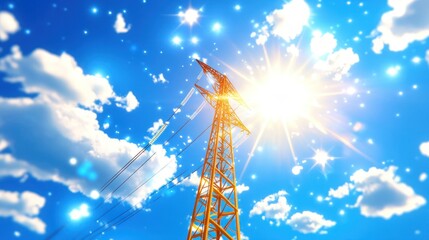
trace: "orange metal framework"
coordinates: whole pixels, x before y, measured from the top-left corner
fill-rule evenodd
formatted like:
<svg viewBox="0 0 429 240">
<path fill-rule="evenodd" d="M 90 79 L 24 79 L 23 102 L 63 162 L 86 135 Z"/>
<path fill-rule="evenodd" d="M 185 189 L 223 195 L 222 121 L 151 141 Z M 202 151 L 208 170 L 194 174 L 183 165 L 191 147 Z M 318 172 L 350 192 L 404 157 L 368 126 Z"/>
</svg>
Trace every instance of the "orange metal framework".
<svg viewBox="0 0 429 240">
<path fill-rule="evenodd" d="M 231 129 L 237 126 L 240 130 L 249 134 L 249 130 L 242 123 L 229 103 L 229 99 L 233 99 L 242 105 L 245 105 L 242 99 L 229 80 L 225 75 L 220 73 L 203 62 L 197 60 L 206 75 L 213 78 L 214 82 L 213 87 L 215 92 L 212 93 L 202 87 L 195 85 L 198 90 L 215 110 L 211 131 L 202 171 L 187 239 L 189 240 L 194 239 L 228 239 L 241 240 L 240 229 L 238 201 L 236 187 L 236 181 L 234 157 L 234 152 Z"/>
</svg>

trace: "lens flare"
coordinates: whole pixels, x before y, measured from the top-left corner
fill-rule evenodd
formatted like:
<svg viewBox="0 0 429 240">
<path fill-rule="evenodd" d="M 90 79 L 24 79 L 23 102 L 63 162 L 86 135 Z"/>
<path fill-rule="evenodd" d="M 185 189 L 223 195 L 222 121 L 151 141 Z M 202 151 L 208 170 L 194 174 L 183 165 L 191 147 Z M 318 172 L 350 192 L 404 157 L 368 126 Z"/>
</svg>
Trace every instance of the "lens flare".
<svg viewBox="0 0 429 240">
<path fill-rule="evenodd" d="M 180 17 L 182 24 L 185 23 L 191 26 L 198 22 L 199 16 L 200 18 L 199 11 L 190 7 L 184 12 L 179 12 L 178 16 Z"/>
<path fill-rule="evenodd" d="M 336 79 L 335 76 L 317 69 L 315 65 L 319 61 L 318 56 L 305 57 L 305 54 L 296 55 L 292 54 L 281 55 L 281 50 L 276 50 L 274 55 L 269 55 L 265 46 L 262 46 L 264 57 L 254 64 L 243 61 L 246 67 L 245 71 L 234 68 L 223 63 L 238 77 L 238 81 L 245 80 L 246 82 L 240 92 L 243 98 L 250 108 L 250 113 L 242 110 L 239 114 L 250 127 L 250 131 L 254 133 L 255 141 L 250 149 L 249 155 L 239 179 L 242 177 L 249 163 L 261 141 L 268 142 L 273 145 L 285 144 L 276 149 L 288 149 L 294 161 L 294 165 L 300 165 L 296 150 L 294 146 L 294 139 L 298 137 L 305 141 L 306 133 L 311 132 L 312 137 L 316 133 L 335 139 L 366 158 L 369 158 L 356 148 L 353 142 L 352 129 L 338 111 L 340 106 L 346 106 L 350 99 L 359 97 L 358 81 L 345 81 Z M 315 152 L 313 159 L 324 171 L 328 162 L 335 159 L 321 150 Z M 310 138 L 307 146 L 313 144 Z"/>
</svg>

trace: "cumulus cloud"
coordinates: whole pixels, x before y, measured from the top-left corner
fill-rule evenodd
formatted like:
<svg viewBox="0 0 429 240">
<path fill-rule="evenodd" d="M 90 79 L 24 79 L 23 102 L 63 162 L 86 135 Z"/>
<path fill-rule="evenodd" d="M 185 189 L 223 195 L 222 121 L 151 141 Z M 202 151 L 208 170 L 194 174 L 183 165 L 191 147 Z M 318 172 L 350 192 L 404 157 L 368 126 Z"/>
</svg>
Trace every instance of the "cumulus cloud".
<svg viewBox="0 0 429 240">
<path fill-rule="evenodd" d="M 360 208 L 361 214 L 367 217 L 381 217 L 385 219 L 389 219 L 395 215 L 400 215 L 417 209 L 425 204 L 426 200 L 421 196 L 416 194 L 412 188 L 404 183 L 400 182 L 399 177 L 395 175 L 396 167 L 392 166 L 385 170 L 373 167 L 366 171 L 361 169 L 355 172 L 350 178 L 354 185 L 356 191 L 362 193 L 358 197 L 355 206 Z"/>
<path fill-rule="evenodd" d="M 40 210 L 45 204 L 45 198 L 33 192 L 25 191 L 21 193 L 17 192 L 12 192 L 0 190 L 0 217 L 11 217 L 16 223 L 20 224 L 33 231 L 40 234 L 44 234 L 46 230 L 46 224 L 38 217 Z"/>
<path fill-rule="evenodd" d="M 310 233 L 317 233 L 322 229 L 331 228 L 329 227 L 335 226 L 336 222 L 330 220 L 326 220 L 323 215 L 309 211 L 303 211 L 303 212 L 292 215 L 290 219 L 287 220 L 287 224 L 291 226 L 293 229 L 305 234 Z"/>
<path fill-rule="evenodd" d="M 71 55 L 65 54 L 58 56 L 41 49 L 36 50 L 28 56 L 23 57 L 16 46 L 10 55 L 0 59 L 0 71 L 5 72 L 7 82 L 20 82 L 24 93 L 34 93 L 36 97 L 0 98 L 0 138 L 7 142 L 9 151 L 0 153 L 0 176 L 17 176 L 28 173 L 40 180 L 48 180 L 64 184 L 73 192 L 81 192 L 89 197 L 92 191 L 99 188 L 108 179 L 136 153 L 141 149 L 137 145 L 123 140 L 111 138 L 101 130 L 97 118 L 97 111 L 102 111 L 102 105 L 114 101 L 117 97 L 107 79 L 84 74 Z M 158 189 L 170 179 L 176 171 L 177 163 L 174 155 L 167 157 L 166 150 L 160 145 L 154 145 L 140 157 L 146 158 L 156 152 L 156 156 L 128 182 L 127 187 L 116 192 L 113 197 L 117 198 L 125 195 L 162 167 L 167 165 L 164 170 L 128 199 L 130 203 L 135 204 L 145 199 L 149 194 Z M 125 176 L 132 173 L 132 167 L 124 172 Z M 76 158 L 75 164 L 68 163 L 71 158 Z M 106 199 L 108 190 L 100 195 Z"/>
<path fill-rule="evenodd" d="M 315 68 L 324 72 L 330 75 L 332 75 L 334 80 L 341 80 L 344 75 L 347 75 L 352 65 L 353 65 L 359 62 L 359 55 L 353 52 L 353 48 L 347 48 L 345 49 L 341 49 L 332 53 L 328 55 L 326 59 L 318 61 L 315 65 Z"/>
<path fill-rule="evenodd" d="M 288 54 L 292 54 L 291 55 L 296 57 L 299 56 L 300 51 L 298 47 L 294 44 L 292 44 L 288 46 L 286 50 Z"/>
<path fill-rule="evenodd" d="M 325 33 L 323 34 L 319 31 L 314 31 L 313 34 L 310 44 L 311 51 L 317 56 L 323 56 L 323 55 L 332 53 L 334 49 L 335 49 L 337 45 L 337 41 L 332 33 Z"/>
<path fill-rule="evenodd" d="M 263 200 L 256 202 L 250 212 L 250 217 L 257 215 L 262 215 L 262 220 L 269 219 L 273 219 L 277 221 L 277 225 L 280 225 L 280 222 L 286 220 L 291 209 L 291 205 L 288 204 L 286 199 L 287 191 L 282 190 L 277 193 L 272 194 L 264 198 Z"/>
<path fill-rule="evenodd" d="M 192 186 L 197 187 L 199 186 L 200 178 L 201 177 L 199 177 L 197 172 L 193 172 L 190 176 L 186 178 L 181 181 L 181 185 L 188 186 Z"/>
<path fill-rule="evenodd" d="M 16 33 L 19 29 L 19 23 L 11 13 L 4 11 L 0 11 L 0 41 L 4 41 L 8 40 L 10 34 L 12 34 Z"/>
<path fill-rule="evenodd" d="M 422 182 L 426 181 L 427 177 L 427 175 L 424 171 L 423 173 L 421 173 L 419 177 L 419 181 Z"/>
<path fill-rule="evenodd" d="M 241 193 L 249 190 L 249 186 L 246 186 L 245 184 L 241 184 L 236 186 L 236 190 L 238 194 L 242 194 Z"/>
<path fill-rule="evenodd" d="M 107 79 L 101 77 L 90 75 L 85 75 L 82 69 L 78 66 L 73 57 L 65 53 L 58 56 L 41 49 L 37 49 L 28 56 L 23 58 L 18 46 L 12 47 L 12 54 L 0 60 L 0 71 L 5 72 L 7 76 L 5 80 L 12 83 L 18 82 L 24 84 L 23 92 L 28 93 L 36 93 L 40 95 L 38 99 L 44 98 L 45 101 L 75 105 L 79 104 L 90 109 L 101 111 L 103 104 L 107 104 L 116 96 L 112 88 Z"/>
<path fill-rule="evenodd" d="M 163 120 L 162 119 L 158 119 L 158 121 L 154 122 L 152 127 L 149 128 L 148 131 L 151 135 L 153 135 L 158 132 L 158 131 L 164 124 Z"/>
<path fill-rule="evenodd" d="M 118 34 L 122 33 L 126 33 L 131 29 L 131 25 L 127 25 L 123 16 L 122 13 L 118 13 L 116 16 L 116 20 L 113 27 Z"/>
<path fill-rule="evenodd" d="M 429 142 L 423 142 L 425 143 L 421 143 L 419 147 L 419 149 L 422 155 L 427 156 L 425 157 L 429 157 Z"/>
<path fill-rule="evenodd" d="M 349 195 L 350 191 L 354 187 L 353 184 L 347 183 L 345 183 L 345 184 L 341 186 L 336 189 L 330 189 L 328 195 L 335 198 L 340 198 L 338 199 L 344 198 L 344 197 Z"/>
<path fill-rule="evenodd" d="M 251 239 L 247 236 L 241 231 L 240 236 L 241 234 L 241 239 L 243 240 L 247 240 Z"/>
<path fill-rule="evenodd" d="M 134 94 L 130 91 L 129 91 L 125 98 L 119 97 L 117 97 L 116 100 L 117 101 L 116 105 L 119 107 L 123 108 L 128 112 L 130 112 L 137 108 L 139 105 L 139 103 L 137 99 Z"/>
<path fill-rule="evenodd" d="M 168 80 L 166 80 L 163 74 L 164 73 L 160 73 L 158 76 L 158 78 L 155 74 L 153 75 L 152 76 L 153 81 L 156 85 L 156 83 L 160 83 L 165 84 L 163 83 L 168 83 Z"/>
<path fill-rule="evenodd" d="M 410 43 L 417 41 L 421 41 L 429 37 L 429 19 L 427 16 L 427 9 L 429 9 L 429 1 L 425 0 L 406 0 L 402 1 L 392 0 L 388 0 L 388 4 L 392 9 L 382 15 L 381 20 L 374 33 L 376 37 L 373 41 L 373 51 L 376 53 L 381 53 L 385 45 L 388 45 L 390 51 L 401 51 L 407 48 Z"/>
<path fill-rule="evenodd" d="M 267 15 L 265 23 L 258 29 L 257 33 L 253 32 L 251 35 L 252 38 L 256 38 L 256 44 L 263 45 L 267 41 L 271 34 L 282 38 L 287 42 L 291 41 L 301 34 L 303 27 L 307 25 L 310 15 L 310 9 L 307 3 L 303 0 L 291 0 L 283 5 L 281 9 L 277 9 Z"/>
<path fill-rule="evenodd" d="M 288 42 L 294 39 L 301 34 L 303 27 L 307 25 L 310 15 L 310 9 L 307 3 L 303 0 L 292 0 L 283 5 L 282 9 L 276 9 L 270 14 L 266 17 L 267 22 L 272 26 L 272 35 L 278 36 L 282 38 Z"/>
</svg>

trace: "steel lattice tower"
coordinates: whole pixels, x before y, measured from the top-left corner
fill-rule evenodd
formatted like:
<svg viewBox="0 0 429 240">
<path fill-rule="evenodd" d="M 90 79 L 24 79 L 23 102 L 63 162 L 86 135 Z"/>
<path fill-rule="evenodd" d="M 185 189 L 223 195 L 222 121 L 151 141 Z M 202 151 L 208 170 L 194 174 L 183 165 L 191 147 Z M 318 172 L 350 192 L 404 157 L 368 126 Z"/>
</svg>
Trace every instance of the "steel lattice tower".
<svg viewBox="0 0 429 240">
<path fill-rule="evenodd" d="M 233 99 L 242 105 L 246 105 L 227 77 L 204 63 L 196 60 L 202 68 L 206 76 L 212 77 L 214 81 L 213 85 L 214 91 L 213 93 L 195 84 L 195 86 L 208 102 L 215 110 L 211 131 L 200 180 L 187 239 L 217 239 L 241 239 L 240 232 L 239 214 L 238 201 L 236 187 L 236 181 L 234 157 L 234 151 L 231 131 L 233 127 L 237 127 L 243 132 L 249 134 L 249 130 L 242 123 L 229 103 L 229 99 Z"/>
</svg>

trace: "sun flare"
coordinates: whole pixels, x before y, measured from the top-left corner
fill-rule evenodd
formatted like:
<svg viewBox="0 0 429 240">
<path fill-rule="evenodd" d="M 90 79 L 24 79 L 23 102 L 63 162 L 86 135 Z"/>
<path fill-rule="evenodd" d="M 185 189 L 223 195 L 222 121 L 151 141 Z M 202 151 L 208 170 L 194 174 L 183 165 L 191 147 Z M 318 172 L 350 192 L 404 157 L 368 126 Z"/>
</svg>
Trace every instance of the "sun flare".
<svg viewBox="0 0 429 240">
<path fill-rule="evenodd" d="M 281 121 L 292 122 L 300 118 L 305 118 L 311 114 L 312 108 L 317 105 L 316 93 L 313 85 L 302 76 L 286 73 L 279 70 L 276 70 L 268 73 L 267 78 L 262 81 L 262 83 L 255 87 L 248 93 L 249 97 L 247 97 L 253 106 L 255 106 L 255 111 L 264 119 L 271 122 Z"/>
<path fill-rule="evenodd" d="M 262 64 L 251 65 L 244 61 L 246 68 L 245 72 L 229 67 L 240 78 L 246 81 L 246 86 L 240 92 L 245 102 L 249 105 L 250 111 L 247 115 L 239 113 L 251 127 L 250 131 L 255 133 L 256 138 L 240 177 L 242 177 L 251 159 L 259 145 L 264 142 L 277 145 L 277 149 L 288 150 L 295 164 L 305 159 L 299 157 L 294 146 L 294 140 L 298 135 L 302 141 L 309 131 L 313 137 L 315 132 L 335 139 L 366 158 L 369 158 L 355 147 L 347 125 L 341 123 L 346 122 L 338 111 L 339 107 L 347 105 L 348 100 L 359 95 L 355 83 L 340 81 L 329 75 L 314 68 L 311 58 L 300 59 L 292 55 L 277 55 L 271 56 L 267 53 L 267 49 L 263 46 L 264 56 Z M 327 156 L 323 151 L 319 151 L 312 160 L 325 171 L 326 164 L 335 158 Z M 307 139 L 309 146 L 315 142 L 311 139 Z"/>
</svg>

